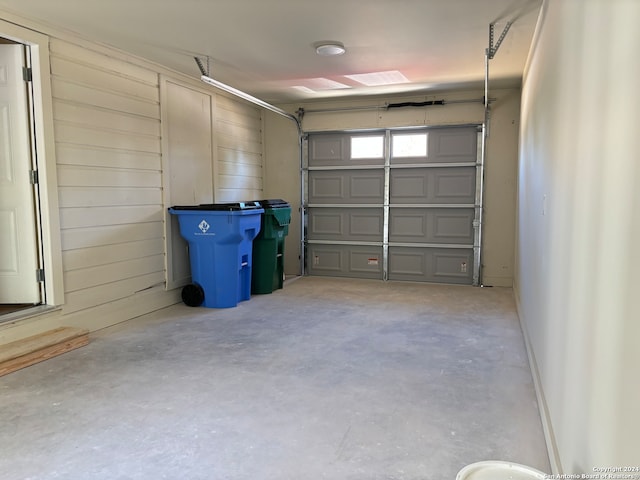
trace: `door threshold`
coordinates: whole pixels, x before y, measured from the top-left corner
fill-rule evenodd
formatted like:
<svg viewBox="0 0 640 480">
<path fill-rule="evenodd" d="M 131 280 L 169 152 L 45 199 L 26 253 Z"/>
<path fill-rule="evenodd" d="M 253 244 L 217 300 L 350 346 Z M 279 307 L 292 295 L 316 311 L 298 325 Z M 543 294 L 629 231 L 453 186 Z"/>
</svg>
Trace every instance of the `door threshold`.
<svg viewBox="0 0 640 480">
<path fill-rule="evenodd" d="M 14 322 L 28 318 L 51 312 L 59 309 L 61 307 L 57 307 L 48 305 L 34 305 L 36 306 L 24 307 L 10 313 L 0 314 L 0 326 L 1 326 L 7 323 Z"/>
</svg>

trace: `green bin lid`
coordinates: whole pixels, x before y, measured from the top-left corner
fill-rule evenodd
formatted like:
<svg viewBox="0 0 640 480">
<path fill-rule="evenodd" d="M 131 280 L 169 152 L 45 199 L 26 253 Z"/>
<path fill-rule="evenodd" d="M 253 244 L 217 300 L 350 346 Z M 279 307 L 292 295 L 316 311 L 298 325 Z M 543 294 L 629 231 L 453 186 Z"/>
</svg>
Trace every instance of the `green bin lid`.
<svg viewBox="0 0 640 480">
<path fill-rule="evenodd" d="M 290 208 L 290 204 L 286 201 L 281 199 L 266 199 L 257 201 L 263 208 L 272 208 L 270 209 L 279 208 Z"/>
</svg>

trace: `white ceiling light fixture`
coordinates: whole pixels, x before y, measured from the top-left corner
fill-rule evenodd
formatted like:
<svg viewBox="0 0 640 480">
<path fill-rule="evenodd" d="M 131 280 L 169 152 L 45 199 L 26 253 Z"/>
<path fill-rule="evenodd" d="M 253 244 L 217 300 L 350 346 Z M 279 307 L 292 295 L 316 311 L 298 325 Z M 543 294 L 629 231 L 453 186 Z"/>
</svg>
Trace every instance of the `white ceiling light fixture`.
<svg viewBox="0 0 640 480">
<path fill-rule="evenodd" d="M 346 52 L 346 48 L 344 46 L 341 42 L 322 42 L 315 44 L 316 53 L 321 56 L 337 56 L 342 55 Z"/>
</svg>

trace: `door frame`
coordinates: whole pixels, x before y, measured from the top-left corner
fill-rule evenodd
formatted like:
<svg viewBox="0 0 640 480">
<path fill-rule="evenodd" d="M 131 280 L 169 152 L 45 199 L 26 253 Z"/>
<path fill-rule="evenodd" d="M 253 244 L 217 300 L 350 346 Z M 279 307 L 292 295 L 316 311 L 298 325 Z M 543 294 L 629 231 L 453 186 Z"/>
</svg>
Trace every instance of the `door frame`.
<svg viewBox="0 0 640 480">
<path fill-rule="evenodd" d="M 31 112 L 32 116 L 35 163 L 37 165 L 40 231 L 40 237 L 43 257 L 44 277 L 44 297 L 41 305 L 59 306 L 64 303 L 63 269 L 56 166 L 53 109 L 50 67 L 49 37 L 37 32 L 0 19 L 0 37 L 28 46 L 28 65 L 32 71 L 32 99 Z"/>
</svg>

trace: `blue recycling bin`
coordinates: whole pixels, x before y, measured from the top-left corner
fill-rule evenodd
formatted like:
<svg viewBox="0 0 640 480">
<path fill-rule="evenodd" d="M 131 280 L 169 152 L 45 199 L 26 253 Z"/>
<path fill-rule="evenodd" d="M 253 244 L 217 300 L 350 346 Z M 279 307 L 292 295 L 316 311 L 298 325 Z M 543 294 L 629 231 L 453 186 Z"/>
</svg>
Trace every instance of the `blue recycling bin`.
<svg viewBox="0 0 640 480">
<path fill-rule="evenodd" d="M 193 283 L 184 287 L 182 291 L 182 299 L 187 305 L 214 308 L 224 308 L 235 307 L 241 301 L 249 300 L 251 295 L 252 253 L 253 239 L 259 234 L 261 223 L 261 216 L 264 211 L 258 202 L 242 202 L 238 203 L 208 204 L 192 206 L 174 206 L 169 209 L 169 213 L 177 216 L 181 235 L 189 244 L 189 256 Z"/>
</svg>

